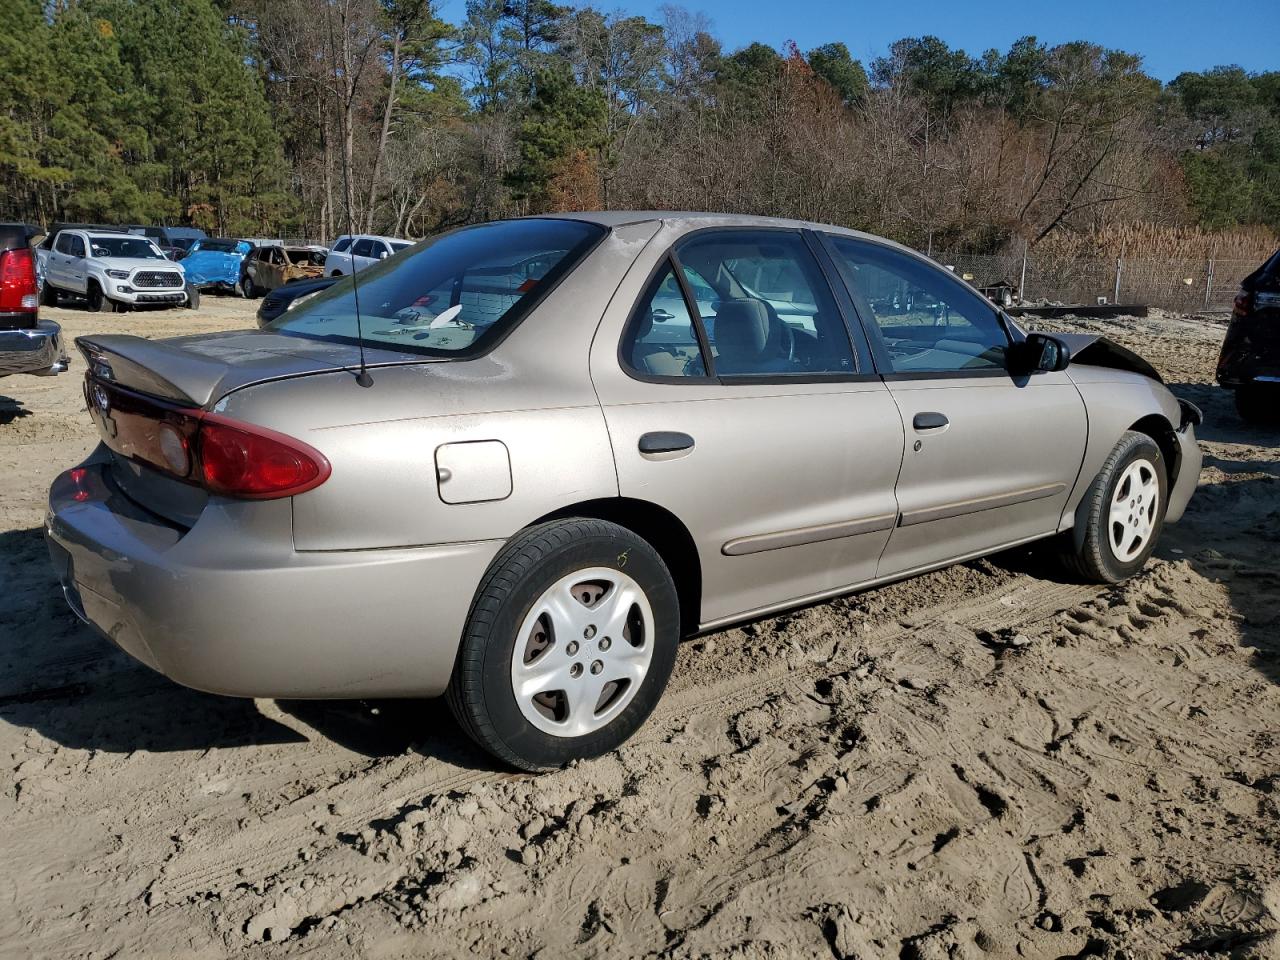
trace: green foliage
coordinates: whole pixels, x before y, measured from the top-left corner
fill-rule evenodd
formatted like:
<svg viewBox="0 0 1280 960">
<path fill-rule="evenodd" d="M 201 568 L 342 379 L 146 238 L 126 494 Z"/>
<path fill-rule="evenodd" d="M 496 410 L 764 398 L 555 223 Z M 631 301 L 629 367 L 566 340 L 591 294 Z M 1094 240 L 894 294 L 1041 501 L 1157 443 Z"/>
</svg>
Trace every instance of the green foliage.
<svg viewBox="0 0 1280 960">
<path fill-rule="evenodd" d="M 868 76 L 861 62 L 852 58 L 846 45 L 840 41 L 822 45 L 809 52 L 806 59 L 813 72 L 826 81 L 838 92 L 846 104 L 860 103 L 867 94 L 870 86 Z"/>
<path fill-rule="evenodd" d="M 520 162 L 507 179 L 517 197 L 527 199 L 540 209 L 545 203 L 550 182 L 578 152 L 600 150 L 607 142 L 606 121 L 608 110 L 602 90 L 581 86 L 565 66 L 539 69 L 534 76 L 534 90 L 527 117 L 521 127 L 518 142 Z"/>
<path fill-rule="evenodd" d="M 1280 229 L 1280 71 L 1251 76 L 1237 66 L 1223 66 L 1200 73 L 1182 73 L 1168 87 L 1186 117 L 1194 143 L 1181 157 L 1191 205 L 1203 227 L 1219 228 L 1245 223 L 1264 223 Z"/>
<path fill-rule="evenodd" d="M 58 8 L 50 22 L 35 0 L 17 0 L 0 8 L 0 59 L 10 80 L 3 95 L 13 101 L 0 124 L 0 166 L 10 168 L 28 197 L 25 214 L 46 220 L 61 218 L 114 222 L 194 222 L 221 229 L 257 226 L 275 216 L 284 202 L 278 138 L 256 77 L 246 66 L 245 39 L 233 30 L 210 0 L 87 0 Z"/>
</svg>

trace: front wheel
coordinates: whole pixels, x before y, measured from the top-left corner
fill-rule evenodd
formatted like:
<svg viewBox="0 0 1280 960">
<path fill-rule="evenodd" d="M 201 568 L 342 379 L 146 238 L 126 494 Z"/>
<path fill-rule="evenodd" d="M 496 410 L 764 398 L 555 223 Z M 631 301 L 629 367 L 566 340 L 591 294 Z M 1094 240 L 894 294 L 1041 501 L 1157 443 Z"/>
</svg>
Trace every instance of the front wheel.
<svg viewBox="0 0 1280 960">
<path fill-rule="evenodd" d="M 1087 580 L 1102 583 L 1119 583 L 1137 573 L 1151 555 L 1162 530 L 1167 501 L 1167 474 L 1165 460 L 1159 446 L 1146 434 L 1130 431 L 1125 433 L 1109 456 L 1077 509 L 1076 529 L 1064 533 L 1062 559 L 1070 571 Z"/>
<path fill-rule="evenodd" d="M 597 756 L 618 747 L 640 727 L 659 701 L 674 665 L 680 625 L 677 592 L 665 564 L 648 543 L 624 527 L 594 519 L 565 519 L 529 528 L 509 542 L 490 566 L 474 599 L 447 696 L 450 707 L 464 729 L 480 746 L 512 766 L 528 770 L 551 770 L 572 760 Z"/>
<path fill-rule="evenodd" d="M 95 282 L 91 282 L 88 287 L 87 298 L 89 309 L 95 312 L 104 313 L 112 313 L 117 311 L 117 304 L 104 294 L 100 286 Z"/>
<path fill-rule="evenodd" d="M 189 284 L 186 287 L 187 298 L 185 306 L 189 309 L 195 310 L 199 309 L 200 301 L 200 294 L 199 289 Z"/>
</svg>

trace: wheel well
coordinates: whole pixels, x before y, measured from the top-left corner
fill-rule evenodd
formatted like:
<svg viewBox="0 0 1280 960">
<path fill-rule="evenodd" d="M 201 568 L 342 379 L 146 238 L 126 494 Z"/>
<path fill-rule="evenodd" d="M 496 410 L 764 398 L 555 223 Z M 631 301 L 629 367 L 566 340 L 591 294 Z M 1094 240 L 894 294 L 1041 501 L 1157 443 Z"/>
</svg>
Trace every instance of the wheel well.
<svg viewBox="0 0 1280 960">
<path fill-rule="evenodd" d="M 1150 436 L 1160 449 L 1168 466 L 1168 483 L 1171 488 L 1177 478 L 1180 468 L 1181 451 L 1175 433 L 1173 425 L 1163 416 L 1158 414 L 1151 414 L 1134 423 L 1129 429 Z"/>
<path fill-rule="evenodd" d="M 619 497 L 586 501 L 563 508 L 540 518 L 537 522 L 570 517 L 587 517 L 613 522 L 628 529 L 648 542 L 658 553 L 670 571 L 676 586 L 680 607 L 682 633 L 687 636 L 698 630 L 701 607 L 702 573 L 696 544 L 688 529 L 679 518 L 664 508 L 647 501 Z"/>
</svg>

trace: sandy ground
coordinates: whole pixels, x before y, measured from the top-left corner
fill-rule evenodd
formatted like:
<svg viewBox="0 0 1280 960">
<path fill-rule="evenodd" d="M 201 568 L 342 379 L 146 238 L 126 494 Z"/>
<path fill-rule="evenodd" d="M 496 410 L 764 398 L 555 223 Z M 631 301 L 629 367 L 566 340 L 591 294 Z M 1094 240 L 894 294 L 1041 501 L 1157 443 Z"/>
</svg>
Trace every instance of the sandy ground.
<svg viewBox="0 0 1280 960">
<path fill-rule="evenodd" d="M 997 557 L 685 643 L 668 697 L 636 739 L 614 755 L 539 778 L 500 770 L 467 743 L 438 702 L 308 703 L 218 699 L 181 688 L 139 666 L 78 624 L 59 597 L 40 540 L 45 486 L 95 443 L 80 397 L 81 362 L 58 379 L 11 378 L 0 383 L 0 843 L 0 955 L 64 957 L 522 956 L 945 957 L 1280 957 L 1280 494 L 1277 435 L 1244 428 L 1211 378 L 1222 325 L 1166 317 L 1092 325 L 1139 349 L 1207 413 L 1202 485 L 1184 522 L 1170 529 L 1148 570 L 1118 590 L 1061 581 L 1031 553 Z M 73 310 L 50 311 L 72 335 L 105 330 L 164 335 L 247 325 L 247 304 L 207 297 L 202 311 L 101 316 Z"/>
</svg>

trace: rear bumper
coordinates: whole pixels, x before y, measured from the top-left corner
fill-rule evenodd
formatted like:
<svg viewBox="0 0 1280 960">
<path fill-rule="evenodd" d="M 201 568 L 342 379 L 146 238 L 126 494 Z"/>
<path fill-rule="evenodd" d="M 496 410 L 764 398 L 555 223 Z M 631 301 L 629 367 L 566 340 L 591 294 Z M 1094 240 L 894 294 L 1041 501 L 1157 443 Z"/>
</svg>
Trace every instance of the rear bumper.
<svg viewBox="0 0 1280 960">
<path fill-rule="evenodd" d="M 52 321 L 39 321 L 34 329 L 0 330 L 0 377 L 15 374 L 28 374 L 46 376 L 64 372 L 68 367 L 69 361 L 64 349 L 60 326 Z"/>
<path fill-rule="evenodd" d="M 138 508 L 113 485 L 103 464 L 93 458 L 81 467 L 60 475 L 51 487 L 46 532 L 50 555 L 69 603 L 78 615 L 139 661 L 182 684 L 208 692 L 247 697 L 349 698 L 438 695 L 447 685 L 471 599 L 482 574 L 501 544 L 495 541 L 392 550 L 297 552 L 292 547 L 290 502 L 211 501 L 193 528 L 183 531 Z"/>
</svg>

